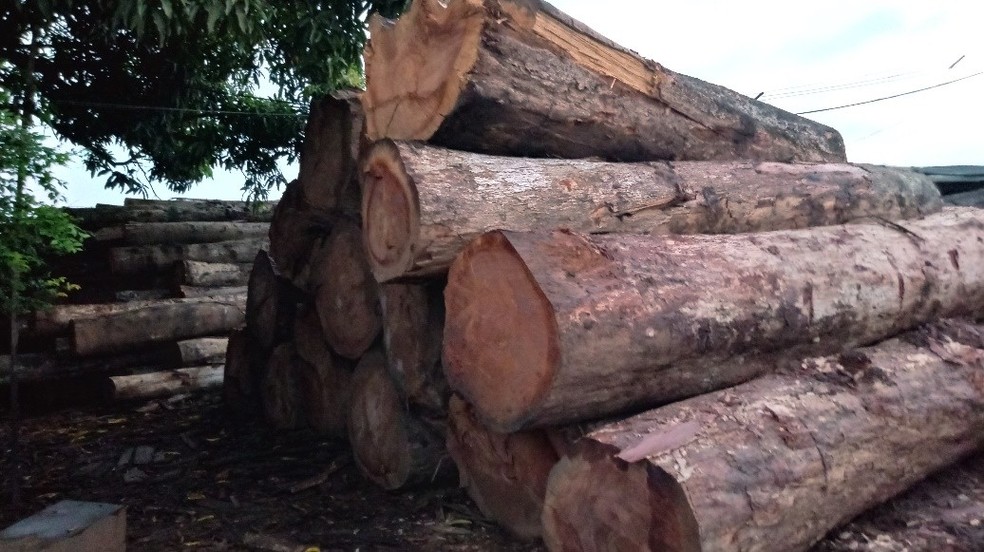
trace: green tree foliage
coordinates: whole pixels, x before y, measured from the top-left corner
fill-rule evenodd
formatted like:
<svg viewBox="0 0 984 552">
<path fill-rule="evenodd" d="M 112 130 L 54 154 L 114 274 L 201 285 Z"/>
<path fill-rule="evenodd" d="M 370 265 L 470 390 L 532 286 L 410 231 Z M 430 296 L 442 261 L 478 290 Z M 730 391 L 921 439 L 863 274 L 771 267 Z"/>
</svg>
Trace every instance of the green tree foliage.
<svg viewBox="0 0 984 552">
<path fill-rule="evenodd" d="M 213 167 L 242 170 L 248 179 L 245 189 L 259 196 L 284 182 L 276 162 L 295 160 L 310 96 L 360 82 L 366 15 L 376 10 L 390 16 L 405 6 L 401 0 L 16 0 L 0 3 L 0 63 L 0 86 L 16 91 L 24 89 L 24 67 L 33 62 L 40 110 L 51 114 L 50 124 L 57 135 L 80 147 L 89 171 L 107 178 L 107 185 L 132 193 L 145 191 L 150 183 L 163 180 L 174 191 L 183 192 L 212 173 Z M 267 80 L 277 88 L 274 94 L 259 98 L 258 87 Z M 40 46 L 32 51 L 28 37 L 33 36 Z"/>
</svg>

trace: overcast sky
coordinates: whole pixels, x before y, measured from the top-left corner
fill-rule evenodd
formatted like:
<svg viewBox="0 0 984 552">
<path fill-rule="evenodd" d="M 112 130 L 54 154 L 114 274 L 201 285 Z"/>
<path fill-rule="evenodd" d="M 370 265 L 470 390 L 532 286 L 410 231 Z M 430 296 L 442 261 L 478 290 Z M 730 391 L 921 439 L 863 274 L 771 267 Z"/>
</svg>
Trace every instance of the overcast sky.
<svg viewBox="0 0 984 552">
<path fill-rule="evenodd" d="M 984 43 L 980 29 L 984 21 L 984 3 L 952 0 L 918 1 L 863 0 L 859 1 L 827 0 L 820 2 L 690 0 L 686 2 L 651 2 L 639 0 L 554 0 L 554 5 L 617 42 L 678 72 L 725 86 L 753 97 L 764 92 L 760 100 L 797 113 L 873 100 L 933 86 L 984 71 Z M 925 91 L 849 108 L 804 115 L 840 130 L 845 139 L 849 161 L 907 166 L 968 164 L 984 165 L 984 142 L 979 135 L 984 126 L 984 75 Z M 85 171 L 77 168 L 64 172 L 68 185 L 67 204 L 75 206 L 122 202 L 123 195 L 102 189 L 102 183 L 89 179 Z M 240 199 L 241 176 L 227 173 L 190 191 L 189 197 Z M 288 180 L 296 176 L 296 166 L 286 169 Z M 160 197 L 171 197 L 161 185 L 157 191 Z"/>
</svg>

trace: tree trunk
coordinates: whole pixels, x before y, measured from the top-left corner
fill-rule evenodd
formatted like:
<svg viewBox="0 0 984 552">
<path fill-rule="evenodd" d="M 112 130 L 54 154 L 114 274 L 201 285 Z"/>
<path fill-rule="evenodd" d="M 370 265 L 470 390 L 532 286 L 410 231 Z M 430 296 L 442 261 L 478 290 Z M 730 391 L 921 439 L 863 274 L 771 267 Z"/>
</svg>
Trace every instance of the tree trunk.
<svg viewBox="0 0 984 552">
<path fill-rule="evenodd" d="M 387 490 L 395 490 L 419 484 L 431 483 L 446 476 L 453 467 L 445 452 L 443 431 L 409 413 L 387 372 L 384 354 L 376 348 L 363 357 L 356 368 L 353 378 L 348 425 L 349 436 L 356 464 L 368 479 Z"/>
<path fill-rule="evenodd" d="M 441 350 L 445 312 L 443 295 L 444 281 L 426 284 L 388 284 L 380 286 L 380 302 L 382 314 L 384 342 L 389 373 L 401 394 L 408 401 L 437 415 L 446 413 L 450 392 L 441 364 Z"/>
<path fill-rule="evenodd" d="M 267 359 L 259 355 L 253 345 L 253 340 L 245 329 L 237 329 L 230 334 L 224 370 L 223 401 L 226 412 L 235 419 L 244 420 L 255 419 L 262 408 L 259 391 L 261 374 L 265 369 Z"/>
<path fill-rule="evenodd" d="M 326 212 L 339 211 L 358 213 L 360 193 L 355 179 L 356 165 L 361 148 L 365 141 L 364 128 L 364 117 L 360 101 L 361 91 L 346 90 L 312 101 L 301 153 L 298 181 L 306 201 L 311 207 Z"/>
<path fill-rule="evenodd" d="M 210 243 L 175 245 L 153 245 L 111 248 L 109 252 L 110 269 L 113 274 L 124 275 L 138 274 L 149 271 L 164 271 L 172 268 L 175 263 L 188 260 L 205 262 L 242 263 L 250 262 L 258 250 L 269 248 L 268 241 L 263 238 L 247 239 Z"/>
<path fill-rule="evenodd" d="M 123 231 L 123 241 L 129 245 L 194 244 L 261 238 L 267 238 L 269 223 L 257 222 L 197 222 L 133 223 L 125 225 Z"/>
<path fill-rule="evenodd" d="M 260 251 L 256 254 L 249 280 L 246 307 L 246 322 L 247 328 L 262 350 L 269 352 L 278 343 L 288 338 L 290 330 L 289 324 L 292 320 L 295 304 L 290 284 L 281 278 L 269 255 L 264 251 Z"/>
<path fill-rule="evenodd" d="M 175 286 L 185 285 L 189 286 L 210 287 L 240 286 L 247 284 L 252 265 L 248 263 L 237 264 L 227 263 L 212 263 L 193 261 L 184 261 L 176 266 Z"/>
<path fill-rule="evenodd" d="M 183 298 L 212 298 L 230 295 L 243 294 L 248 294 L 248 287 L 244 284 L 243 286 L 221 287 L 207 287 L 185 286 L 180 285 L 178 295 Z"/>
<path fill-rule="evenodd" d="M 299 181 L 293 181 L 287 186 L 278 206 L 270 230 L 270 255 L 280 273 L 297 287 L 306 291 L 311 291 L 308 285 L 310 266 L 309 257 L 316 241 L 331 232 L 335 216 L 312 210 L 305 200 Z"/>
<path fill-rule="evenodd" d="M 913 485 L 928 474 L 955 461 L 984 443 L 984 331 L 972 346 L 955 341 L 942 328 L 931 326 L 907 336 L 838 356 L 808 360 L 789 372 L 766 376 L 742 386 L 677 403 L 596 429 L 580 440 L 573 455 L 562 460 L 550 475 L 544 510 L 545 539 L 550 550 L 677 550 L 681 551 L 806 550 L 834 528 Z"/>
<path fill-rule="evenodd" d="M 336 353 L 349 359 L 358 359 L 366 352 L 376 339 L 381 329 L 381 321 L 378 288 L 366 260 L 359 227 L 352 223 L 339 221 L 312 263 L 311 281 L 318 283 L 314 286 L 317 310 L 326 339 Z"/>
<path fill-rule="evenodd" d="M 450 402 L 448 427 L 447 448 L 458 469 L 461 484 L 478 506 L 482 513 L 520 539 L 536 539 L 542 536 L 541 516 L 549 473 L 559 458 L 545 430 L 534 430 L 508 434 L 497 433 L 488 429 L 475 418 L 470 406 L 458 397 L 453 397 Z"/>
<path fill-rule="evenodd" d="M 262 376 L 260 391 L 266 421 L 275 429 L 297 429 L 303 424 L 302 401 L 299 376 L 303 362 L 297 354 L 293 343 L 287 342 L 279 345 L 275 348 L 268 359 L 265 372 Z"/>
<path fill-rule="evenodd" d="M 85 356 L 107 353 L 121 353 L 147 344 L 228 333 L 244 323 L 244 298 L 230 298 L 224 299 L 211 299 L 195 303 L 159 305 L 92 318 L 74 320 L 71 324 L 72 350 L 76 355 Z"/>
<path fill-rule="evenodd" d="M 365 51 L 367 90 L 363 95 L 369 139 L 427 140 L 449 148 L 512 156 L 578 158 L 595 156 L 620 161 L 735 159 L 838 162 L 845 161 L 843 140 L 836 130 L 740 95 L 734 91 L 671 71 L 613 43 L 539 0 L 416 0 L 395 24 L 377 15 L 370 20 L 371 39 Z"/>
<path fill-rule="evenodd" d="M 176 363 L 182 366 L 199 366 L 209 364 L 223 364 L 230 339 L 222 337 L 206 337 L 202 338 L 180 341 L 175 343 L 172 349 Z"/>
<path fill-rule="evenodd" d="M 730 236 L 585 236 L 562 231 L 537 234 L 491 232 L 474 241 L 453 264 L 445 294 L 448 312 L 444 343 L 445 372 L 452 387 L 474 406 L 485 424 L 500 432 L 578 421 L 637 410 L 737 384 L 804 355 L 828 354 L 881 339 L 942 316 L 984 315 L 984 211 L 952 208 L 916 222 L 841 226 Z"/>
<path fill-rule="evenodd" d="M 49 352 L 36 354 L 19 354 L 17 360 L 17 378 L 20 383 L 31 383 L 60 380 L 73 377 L 101 375 L 123 372 L 135 367 L 173 364 L 175 354 L 168 345 L 153 347 L 146 347 L 139 351 L 114 356 L 79 359 L 61 358 Z M 11 369 L 11 358 L 7 355 L 0 355 L 0 385 L 9 383 L 8 376 Z"/>
<path fill-rule="evenodd" d="M 271 220 L 277 201 L 259 202 L 225 201 L 219 200 L 146 200 L 127 198 L 124 206 L 99 204 L 92 208 L 68 208 L 67 211 L 79 220 L 80 226 L 90 230 L 111 226 L 137 222 L 154 223 L 178 222 L 227 221 L 241 220 L 259 222 L 267 222 Z"/>
<path fill-rule="evenodd" d="M 119 400 L 151 399 L 198 391 L 202 391 L 217 388 L 223 386 L 223 366 L 209 366 L 188 368 L 126 376 L 114 376 L 109 378 L 112 389 L 112 399 Z"/>
<path fill-rule="evenodd" d="M 444 273 L 465 244 L 482 233 L 496 229 L 519 231 L 562 228 L 591 233 L 728 234 L 840 224 L 868 218 L 897 219 L 920 217 L 942 209 L 939 191 L 928 178 L 917 173 L 884 167 L 837 164 L 787 164 L 744 161 L 718 162 L 663 162 L 631 164 L 580 160 L 536 159 L 497 157 L 447 150 L 422 144 L 381 141 L 368 149 L 360 172 L 365 192 L 362 216 L 370 265 L 378 281 Z"/>
</svg>

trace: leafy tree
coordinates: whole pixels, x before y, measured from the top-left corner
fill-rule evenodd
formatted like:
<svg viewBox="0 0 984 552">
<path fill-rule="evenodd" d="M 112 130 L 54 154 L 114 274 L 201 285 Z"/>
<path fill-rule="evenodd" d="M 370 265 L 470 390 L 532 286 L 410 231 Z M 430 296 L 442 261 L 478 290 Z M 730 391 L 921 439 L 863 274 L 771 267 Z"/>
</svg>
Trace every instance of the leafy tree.
<svg viewBox="0 0 984 552">
<path fill-rule="evenodd" d="M 242 170 L 247 178 L 244 190 L 257 197 L 285 181 L 276 165 L 279 160 L 295 161 L 310 96 L 362 82 L 360 56 L 365 40 L 365 16 L 375 10 L 391 16 L 404 7 L 405 0 L 17 0 L 0 4 L 0 62 L 0 85 L 10 90 L 24 90 L 25 67 L 33 63 L 40 110 L 52 114 L 49 123 L 57 135 L 81 147 L 88 170 L 107 179 L 107 185 L 130 193 L 145 192 L 153 181 L 163 181 L 173 190 L 181 193 L 212 174 L 213 167 Z M 273 97 L 258 97 L 259 85 L 267 79 L 278 88 Z"/>
</svg>

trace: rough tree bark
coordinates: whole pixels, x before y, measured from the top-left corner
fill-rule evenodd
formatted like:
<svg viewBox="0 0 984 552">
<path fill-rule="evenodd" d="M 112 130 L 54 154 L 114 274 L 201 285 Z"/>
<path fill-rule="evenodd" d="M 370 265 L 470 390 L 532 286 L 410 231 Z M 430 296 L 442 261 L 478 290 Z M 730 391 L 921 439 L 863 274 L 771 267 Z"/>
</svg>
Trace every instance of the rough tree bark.
<svg viewBox="0 0 984 552">
<path fill-rule="evenodd" d="M 358 359 L 366 352 L 376 339 L 381 329 L 378 289 L 365 258 L 361 232 L 355 223 L 339 220 L 315 258 L 311 260 L 311 278 L 315 292 L 316 307 L 326 339 L 336 353 L 349 359 Z"/>
<path fill-rule="evenodd" d="M 154 223 L 175 222 L 228 221 L 245 220 L 259 222 L 270 222 L 276 202 L 252 202 L 209 200 L 144 200 L 129 198 L 124 201 L 124 206 L 99 204 L 92 208 L 68 208 L 67 211 L 79 220 L 82 227 L 91 230 L 116 225 L 138 222 Z"/>
<path fill-rule="evenodd" d="M 175 343 L 172 348 L 173 359 L 176 364 L 183 366 L 201 366 L 207 364 L 223 364 L 228 346 L 228 338 L 222 337 L 205 337 L 201 338 L 181 341 Z"/>
<path fill-rule="evenodd" d="M 247 284 L 252 265 L 248 263 L 235 264 L 231 263 L 212 263 L 193 261 L 184 261 L 176 265 L 175 286 L 182 286 L 215 287 L 238 286 Z"/>
<path fill-rule="evenodd" d="M 844 162 L 843 138 L 833 129 L 738 94 L 734 91 L 671 71 L 609 41 L 544 2 L 533 0 L 416 0 L 396 23 L 375 15 L 369 22 L 371 39 L 365 51 L 367 90 L 363 95 L 369 138 L 424 140 L 455 149 L 516 156 L 578 158 L 598 156 L 611 160 L 631 161 L 665 159 L 737 159 Z"/>
<path fill-rule="evenodd" d="M 533 234 L 491 232 L 474 241 L 453 264 L 445 294 L 448 312 L 444 344 L 445 371 L 452 388 L 474 405 L 482 420 L 495 430 L 509 432 L 528 427 L 566 423 L 640 409 L 740 383 L 774 368 L 776 364 L 800 355 L 827 354 L 873 342 L 941 316 L 984 315 L 984 211 L 952 208 L 915 222 L 840 226 L 731 236 L 587 236 L 565 232 Z"/>
<path fill-rule="evenodd" d="M 136 223 L 126 224 L 123 228 L 122 240 L 129 245 L 186 244 L 220 242 L 247 239 L 264 238 L 268 235 L 269 224 L 261 222 L 197 222 Z"/>
<path fill-rule="evenodd" d="M 443 294 L 444 280 L 425 284 L 389 284 L 380 286 L 380 301 L 382 313 L 384 342 L 389 373 L 401 393 L 410 403 L 436 414 L 446 413 L 450 392 L 441 364 L 441 351 L 445 313 Z"/>
<path fill-rule="evenodd" d="M 220 242 L 170 245 L 153 245 L 110 248 L 109 253 L 110 270 L 113 274 L 122 275 L 138 274 L 149 271 L 163 271 L 169 269 L 177 262 L 188 260 L 206 262 L 237 263 L 248 263 L 255 255 L 257 250 L 268 248 L 268 242 L 264 237 Z"/>
<path fill-rule="evenodd" d="M 449 406 L 447 448 L 458 469 L 461 486 L 465 488 L 482 513 L 520 539 L 536 539 L 542 537 L 541 515 L 549 473 L 560 458 L 546 430 L 533 430 L 507 434 L 493 432 L 476 419 L 470 406 L 458 397 L 452 397 Z"/>
<path fill-rule="evenodd" d="M 289 283 L 281 277 L 269 254 L 262 250 L 256 253 L 249 280 L 245 314 L 247 329 L 263 350 L 270 351 L 275 345 L 288 337 L 295 307 L 294 294 Z"/>
<path fill-rule="evenodd" d="M 444 444 L 444 429 L 438 421 L 426 422 L 410 413 L 387 372 L 385 357 L 380 349 L 373 349 L 365 355 L 356 367 L 352 382 L 352 391 L 348 421 L 349 438 L 356 463 L 366 478 L 385 489 L 394 490 L 420 484 L 426 484 L 445 479 L 453 469 L 452 461 L 447 456 Z"/>
<path fill-rule="evenodd" d="M 598 428 L 579 440 L 574 453 L 560 462 L 550 475 L 544 511 L 545 539 L 550 550 L 652 550 L 657 551 L 806 550 L 833 528 L 908 488 L 930 473 L 957 460 L 984 443 L 984 344 L 980 334 L 973 346 L 956 341 L 942 328 L 931 326 L 913 334 L 839 356 L 811 359 L 789 372 L 770 375 L 735 388 L 691 399 Z"/>
<path fill-rule="evenodd" d="M 310 113 L 306 128 L 302 147 L 298 180 L 306 201 L 311 207 L 326 212 L 339 211 L 355 213 L 358 209 L 360 195 L 355 176 L 355 167 L 365 140 L 364 129 L 364 117 L 359 97 L 362 91 L 344 90 L 323 98 L 312 100 Z"/>
<path fill-rule="evenodd" d="M 316 241 L 330 232 L 333 225 L 333 216 L 312 209 L 306 202 L 299 181 L 296 180 L 287 185 L 278 205 L 269 231 L 270 241 L 270 255 L 280 273 L 297 287 L 306 291 L 311 291 L 308 287 L 309 255 Z"/>
<path fill-rule="evenodd" d="M 187 368 L 127 376 L 114 376 L 109 378 L 113 400 L 124 400 L 147 399 L 171 396 L 177 394 L 208 390 L 223 386 L 223 366 L 208 365 L 208 366 Z"/>
<path fill-rule="evenodd" d="M 726 234 L 840 224 L 867 218 L 899 219 L 918 217 L 941 210 L 942 201 L 937 187 L 924 175 L 900 169 L 842 164 L 791 164 L 743 161 L 719 162 L 660 162 L 631 164 L 581 160 L 508 158 L 454 151 L 423 144 L 386 141 L 376 142 L 365 154 L 360 171 L 364 191 L 362 217 L 369 262 L 378 281 L 443 273 L 463 247 L 481 233 L 496 229 L 519 231 L 562 228 L 591 233 Z"/>
</svg>

